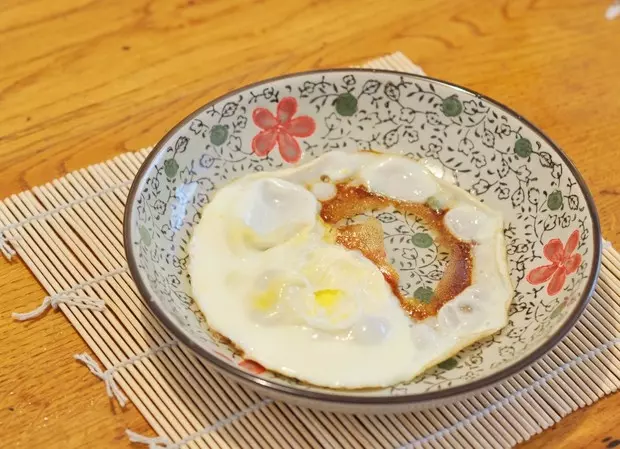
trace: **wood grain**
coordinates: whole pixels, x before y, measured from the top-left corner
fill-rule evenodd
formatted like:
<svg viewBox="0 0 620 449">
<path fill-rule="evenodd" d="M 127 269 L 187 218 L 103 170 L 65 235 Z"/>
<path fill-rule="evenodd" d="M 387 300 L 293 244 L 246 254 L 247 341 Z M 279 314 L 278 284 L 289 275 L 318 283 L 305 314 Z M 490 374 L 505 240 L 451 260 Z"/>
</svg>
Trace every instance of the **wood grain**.
<svg viewBox="0 0 620 449">
<path fill-rule="evenodd" d="M 620 246 L 620 150 L 618 145 L 620 108 L 620 59 L 618 55 L 620 21 L 605 21 L 606 3 L 583 0 L 500 0 L 491 2 L 394 0 L 388 3 L 368 0 L 216 0 L 210 1 L 182 0 L 3 0 L 0 25 L 0 198 L 37 185 L 70 171 L 121 153 L 153 144 L 180 119 L 209 100 L 233 88 L 274 75 L 306 69 L 352 65 L 399 49 L 434 76 L 472 88 L 511 106 L 541 128 L 564 149 L 582 173 L 595 197 L 606 238 Z M 103 384 L 72 359 L 72 354 L 84 351 L 86 347 L 61 314 L 51 312 L 43 319 L 26 324 L 12 322 L 10 312 L 35 307 L 45 295 L 22 263 L 0 261 L 0 419 L 3 447 L 93 448 L 130 447 L 123 433 L 126 427 L 148 434 L 148 426 L 135 409 L 120 410 L 105 397 Z M 560 424 L 523 444 L 522 448 L 565 447 L 606 447 L 605 437 L 619 438 L 617 411 L 620 395 L 613 395 L 567 417 Z"/>
</svg>

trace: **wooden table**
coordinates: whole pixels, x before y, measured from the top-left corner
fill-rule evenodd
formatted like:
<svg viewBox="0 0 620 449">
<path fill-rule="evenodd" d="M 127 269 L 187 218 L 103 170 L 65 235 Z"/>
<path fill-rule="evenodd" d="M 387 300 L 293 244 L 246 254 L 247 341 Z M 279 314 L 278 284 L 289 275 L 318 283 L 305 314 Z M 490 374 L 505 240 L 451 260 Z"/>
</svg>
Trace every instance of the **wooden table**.
<svg viewBox="0 0 620 449">
<path fill-rule="evenodd" d="M 231 89 L 269 76 L 306 69 L 353 65 L 398 49 L 422 66 L 430 75 L 461 84 L 490 96 L 516 109 L 539 126 L 568 153 L 588 182 L 598 205 L 605 237 L 620 247 L 620 21 L 607 21 L 604 17 L 607 2 L 586 0 L 499 0 L 485 3 L 462 0 L 443 1 L 295 0 L 230 1 L 168 0 L 2 0 L 0 10 L 0 198 L 37 185 L 70 171 L 153 143 L 184 116 L 211 99 Z M 124 428 L 147 432 L 147 424 L 130 404 L 124 411 L 110 405 L 101 382 L 71 358 L 86 347 L 61 313 L 48 313 L 44 319 L 22 325 L 11 320 L 9 312 L 36 307 L 45 293 L 21 262 L 1 261 L 0 266 L 0 421 L 2 447 L 92 448 L 129 447 Z M 620 395 L 615 394 L 569 416 L 559 424 L 520 446 L 524 448 L 563 447 L 611 448 L 615 437 L 620 438 L 618 411 Z"/>
</svg>

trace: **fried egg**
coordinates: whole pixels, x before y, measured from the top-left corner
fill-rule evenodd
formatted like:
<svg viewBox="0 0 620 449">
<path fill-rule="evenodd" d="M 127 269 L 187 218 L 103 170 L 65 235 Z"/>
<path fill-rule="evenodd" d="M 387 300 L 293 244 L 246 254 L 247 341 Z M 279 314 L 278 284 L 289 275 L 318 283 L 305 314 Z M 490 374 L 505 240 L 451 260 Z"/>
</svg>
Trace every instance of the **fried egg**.
<svg viewBox="0 0 620 449">
<path fill-rule="evenodd" d="M 364 152 L 352 153 L 331 152 L 305 165 L 273 172 L 248 175 L 220 189 L 203 211 L 189 244 L 189 270 L 193 296 L 213 330 L 226 337 L 248 357 L 275 372 L 319 386 L 347 389 L 389 386 L 407 380 L 451 356 L 469 344 L 502 328 L 506 323 L 512 288 L 508 274 L 501 216 L 455 185 L 435 176 L 422 164 L 405 157 Z M 414 319 L 403 307 L 378 266 L 360 251 L 337 244 L 332 227 L 321 218 L 322 206 L 337 194 L 338 183 L 350 183 L 381 196 L 408 204 L 441 203 L 443 225 L 457 239 L 471 245 L 471 283 L 432 315 L 422 320 Z"/>
</svg>

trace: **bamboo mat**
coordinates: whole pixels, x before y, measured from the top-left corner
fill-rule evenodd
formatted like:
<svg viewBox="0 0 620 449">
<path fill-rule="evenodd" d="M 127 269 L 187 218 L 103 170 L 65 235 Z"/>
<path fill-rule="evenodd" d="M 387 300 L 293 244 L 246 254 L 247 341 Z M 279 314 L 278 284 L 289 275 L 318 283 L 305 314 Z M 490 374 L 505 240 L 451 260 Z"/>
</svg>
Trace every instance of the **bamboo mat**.
<svg viewBox="0 0 620 449">
<path fill-rule="evenodd" d="M 128 273 L 122 243 L 122 225 L 124 204 L 133 176 L 150 149 L 144 149 L 71 173 L 48 184 L 7 198 L 0 205 L 0 248 L 7 258 L 18 254 L 49 293 L 38 310 L 15 317 L 22 320 L 41 314 L 49 307 L 60 308 L 100 362 L 86 354 L 75 356 L 104 382 L 107 393 L 122 405 L 131 400 L 159 437 L 145 437 L 128 432 L 130 440 L 146 443 L 152 448 L 235 448 L 239 447 L 356 448 L 428 447 L 433 448 L 509 448 L 542 431 L 573 411 L 590 404 L 620 387 L 620 254 L 606 244 L 600 280 L 589 307 L 568 337 L 535 365 L 497 386 L 466 400 L 421 412 L 380 416 L 360 416 L 325 413 L 271 401 L 226 380 L 180 344 L 160 324 L 145 305 Z M 422 73 L 420 69 L 399 53 L 373 61 L 366 66 Z"/>
</svg>

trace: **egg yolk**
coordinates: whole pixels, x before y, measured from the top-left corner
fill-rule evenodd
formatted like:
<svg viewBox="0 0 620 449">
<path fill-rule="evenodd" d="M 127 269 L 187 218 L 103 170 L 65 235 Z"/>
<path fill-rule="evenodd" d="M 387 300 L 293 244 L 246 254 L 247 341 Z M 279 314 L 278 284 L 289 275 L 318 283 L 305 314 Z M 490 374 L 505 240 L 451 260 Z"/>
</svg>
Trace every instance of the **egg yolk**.
<svg viewBox="0 0 620 449">
<path fill-rule="evenodd" d="M 267 312 L 273 309 L 279 299 L 280 293 L 280 289 L 275 286 L 271 286 L 268 289 L 255 296 L 252 301 L 252 305 L 255 309 L 263 312 Z"/>
<path fill-rule="evenodd" d="M 252 304 L 255 309 L 262 311 L 268 311 L 274 308 L 280 296 L 280 289 L 278 285 L 272 285 L 266 290 L 253 297 Z M 314 298 L 316 303 L 320 308 L 325 309 L 329 314 L 344 296 L 343 291 L 336 289 L 323 289 L 314 292 Z"/>
<path fill-rule="evenodd" d="M 314 292 L 315 302 L 322 308 L 327 310 L 328 312 L 332 310 L 337 303 L 341 300 L 343 296 L 343 292 L 341 290 L 333 289 L 322 289 Z"/>
</svg>

